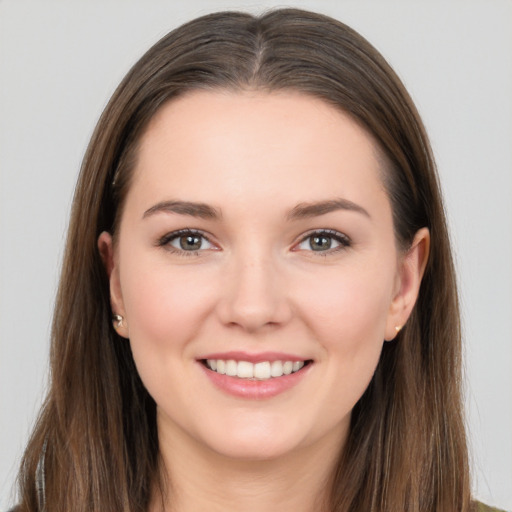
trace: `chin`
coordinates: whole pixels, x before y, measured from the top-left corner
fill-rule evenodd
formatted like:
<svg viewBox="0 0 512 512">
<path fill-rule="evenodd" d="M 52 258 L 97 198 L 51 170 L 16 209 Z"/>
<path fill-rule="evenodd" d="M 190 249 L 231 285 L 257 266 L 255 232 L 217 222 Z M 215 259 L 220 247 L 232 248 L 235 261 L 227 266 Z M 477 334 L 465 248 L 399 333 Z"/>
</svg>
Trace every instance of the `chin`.
<svg viewBox="0 0 512 512">
<path fill-rule="evenodd" d="M 210 428 L 201 441 L 216 453 L 229 458 L 248 461 L 259 461 L 270 460 L 285 456 L 301 449 L 307 442 L 305 433 L 298 432 L 288 427 L 298 423 L 288 421 L 287 427 L 277 423 L 260 421 L 252 424 L 226 426 L 221 424 L 215 429 Z"/>
<path fill-rule="evenodd" d="M 255 440 L 255 442 L 246 439 L 231 443 L 227 446 L 218 444 L 211 446 L 217 454 L 230 459 L 237 460 L 241 462 L 250 462 L 269 461 L 281 458 L 294 452 L 297 447 L 281 443 L 271 442 L 261 439 Z"/>
</svg>

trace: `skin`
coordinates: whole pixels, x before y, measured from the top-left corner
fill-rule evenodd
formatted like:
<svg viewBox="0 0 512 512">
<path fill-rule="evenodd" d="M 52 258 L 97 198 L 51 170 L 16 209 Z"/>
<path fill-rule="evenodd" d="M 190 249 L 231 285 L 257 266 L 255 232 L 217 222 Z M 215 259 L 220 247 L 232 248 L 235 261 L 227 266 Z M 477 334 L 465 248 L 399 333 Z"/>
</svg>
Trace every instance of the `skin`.
<svg viewBox="0 0 512 512">
<path fill-rule="evenodd" d="M 428 253 L 429 231 L 420 229 L 407 253 L 398 251 L 393 230 L 391 206 L 382 182 L 381 160 L 373 139 L 349 117 L 315 98 L 292 92 L 283 93 L 203 91 L 190 93 L 165 105 L 154 117 L 144 135 L 115 245 L 109 233 L 103 233 L 97 242 L 110 277 L 112 310 L 125 318 L 117 331 L 130 342 L 141 379 L 156 402 L 161 453 L 174 492 L 166 510 L 318 510 L 325 497 L 326 485 L 346 438 L 352 409 L 372 378 L 385 340 L 392 340 L 409 315 L 415 302 Z M 269 399 L 246 399 L 229 395 L 212 384 L 198 359 L 209 353 L 236 350 L 254 354 L 266 351 L 286 352 L 313 362 L 297 385 Z M 162 201 L 194 201 L 212 206 L 221 215 L 216 219 L 160 210 L 147 212 Z M 358 206 L 291 220 L 289 214 L 297 205 L 341 198 Z M 184 252 L 177 238 L 160 242 L 164 236 L 186 227 L 205 233 L 200 250 Z M 312 251 L 310 233 L 329 229 L 342 238 L 326 238 L 332 248 Z M 163 504 L 156 498 L 151 509 L 160 510 Z"/>
</svg>

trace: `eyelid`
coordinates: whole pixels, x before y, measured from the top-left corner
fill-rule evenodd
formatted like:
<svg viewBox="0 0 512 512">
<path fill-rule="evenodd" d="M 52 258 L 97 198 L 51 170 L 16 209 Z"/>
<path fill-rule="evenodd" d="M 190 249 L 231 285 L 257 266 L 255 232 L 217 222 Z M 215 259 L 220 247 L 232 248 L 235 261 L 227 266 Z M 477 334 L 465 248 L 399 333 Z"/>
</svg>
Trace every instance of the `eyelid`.
<svg viewBox="0 0 512 512">
<path fill-rule="evenodd" d="M 199 255 L 204 252 L 210 250 L 219 250 L 218 245 L 213 242 L 210 235 L 199 229 L 189 228 L 184 228 L 169 232 L 157 239 L 155 246 L 161 247 L 170 252 L 179 255 L 188 256 Z M 212 248 L 187 251 L 180 249 L 170 245 L 170 242 L 181 236 L 186 236 L 184 235 L 200 236 L 213 246 Z"/>
<path fill-rule="evenodd" d="M 320 256 L 326 256 L 345 249 L 351 246 L 352 242 L 350 238 L 345 234 L 339 231 L 331 229 L 313 229 L 301 235 L 300 239 L 293 246 L 292 250 L 297 251 L 302 250 Z M 340 244 L 338 247 L 328 249 L 324 251 L 318 251 L 299 249 L 298 246 L 314 235 L 330 237 Z"/>
<path fill-rule="evenodd" d="M 183 228 L 174 231 L 168 232 L 157 240 L 155 245 L 163 248 L 172 253 L 182 256 L 198 256 L 207 251 L 216 251 L 221 249 L 216 243 L 212 241 L 213 236 L 199 229 L 189 228 Z M 350 247 L 352 243 L 350 237 L 339 231 L 331 229 L 314 229 L 302 234 L 297 242 L 295 242 L 291 250 L 308 252 L 317 256 L 325 256 L 332 254 Z M 188 251 L 180 249 L 170 245 L 170 242 L 183 235 L 200 236 L 214 247 L 206 249 L 201 249 Z M 324 251 L 317 251 L 301 249 L 298 246 L 314 235 L 321 236 L 326 236 L 335 240 L 339 245 L 336 247 L 327 249 Z"/>
</svg>

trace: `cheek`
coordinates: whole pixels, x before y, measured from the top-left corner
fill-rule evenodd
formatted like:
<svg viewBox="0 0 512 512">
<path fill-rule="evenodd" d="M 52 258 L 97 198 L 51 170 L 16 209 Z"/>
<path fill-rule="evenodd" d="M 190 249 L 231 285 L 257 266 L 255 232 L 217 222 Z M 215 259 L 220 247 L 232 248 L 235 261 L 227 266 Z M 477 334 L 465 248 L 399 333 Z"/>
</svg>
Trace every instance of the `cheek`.
<svg viewBox="0 0 512 512">
<path fill-rule="evenodd" d="M 146 265 L 142 265 L 138 262 L 136 271 L 128 264 L 124 266 L 125 273 L 121 277 L 123 284 L 122 291 L 132 345 L 142 344 L 149 349 L 154 348 L 171 350 L 184 345 L 193 338 L 200 326 L 203 318 L 207 316 L 212 306 L 212 295 L 214 291 L 202 278 L 201 271 L 192 272 L 186 267 L 178 268 L 150 262 Z"/>
<path fill-rule="evenodd" d="M 332 272 L 328 279 L 320 280 L 312 280 L 304 286 L 301 294 L 304 314 L 309 320 L 310 327 L 316 331 L 324 342 L 339 347 L 341 343 L 347 346 L 354 345 L 358 347 L 374 340 L 384 341 L 384 337 L 387 317 L 391 303 L 392 291 L 392 281 L 389 271 L 383 274 L 376 272 L 369 272 L 367 268 L 351 268 L 350 271 Z"/>
<path fill-rule="evenodd" d="M 336 412 L 333 418 L 324 420 L 334 422 L 348 415 L 367 388 L 375 372 L 383 346 L 387 312 L 389 305 L 386 292 L 376 293 L 374 285 L 355 280 L 344 280 L 344 287 L 332 292 L 318 307 L 316 318 L 316 331 L 321 341 L 326 364 L 324 371 L 323 390 L 328 402 L 327 407 Z"/>
<path fill-rule="evenodd" d="M 326 363 L 324 383 L 326 387 L 325 392 L 329 397 L 330 406 L 342 413 L 351 409 L 363 394 L 373 375 L 379 360 L 384 340 L 387 318 L 391 302 L 393 285 L 390 273 L 368 272 L 367 267 L 359 270 L 353 267 L 349 273 L 340 272 L 324 282 L 327 286 L 310 283 L 308 299 L 304 298 L 303 304 L 304 318 L 307 318 L 309 328 L 321 346 L 324 359 Z"/>
<path fill-rule="evenodd" d="M 157 404 L 167 404 L 165 408 L 172 412 L 174 403 L 182 403 L 177 398 L 183 387 L 183 383 L 195 364 L 195 359 L 191 355 L 201 326 L 211 310 L 212 304 L 212 288 L 202 284 L 201 272 L 191 272 L 184 268 L 175 268 L 165 265 L 156 265 L 153 261 L 148 265 L 141 265 L 140 260 L 130 272 L 130 265 L 125 266 L 125 279 L 123 283 L 123 296 L 128 324 L 130 344 L 134 360 L 141 379 Z"/>
</svg>

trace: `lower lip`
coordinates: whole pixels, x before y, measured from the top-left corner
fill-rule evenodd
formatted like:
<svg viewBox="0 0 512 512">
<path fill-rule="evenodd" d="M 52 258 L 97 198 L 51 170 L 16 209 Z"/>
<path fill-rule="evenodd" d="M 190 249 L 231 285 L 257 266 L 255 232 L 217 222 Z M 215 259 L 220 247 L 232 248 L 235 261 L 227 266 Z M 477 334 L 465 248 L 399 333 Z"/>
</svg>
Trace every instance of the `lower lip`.
<svg viewBox="0 0 512 512">
<path fill-rule="evenodd" d="M 226 393 L 233 396 L 246 399 L 259 400 L 269 399 L 287 391 L 295 386 L 305 377 L 312 365 L 311 363 L 294 373 L 264 380 L 258 380 L 246 379 L 220 374 L 207 368 L 203 363 L 198 362 L 204 373 L 217 388 Z"/>
</svg>

